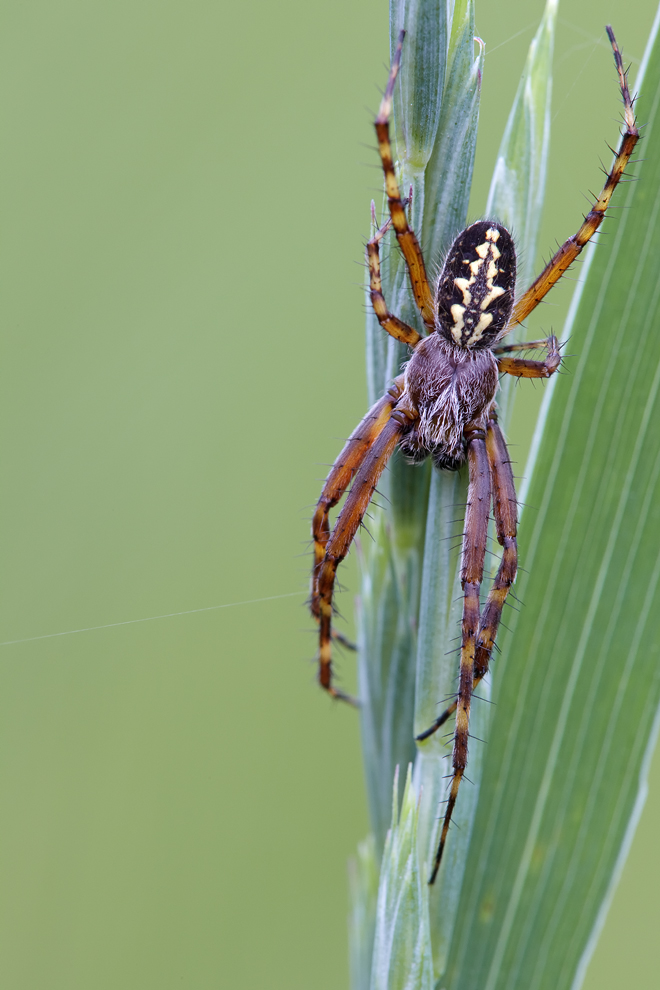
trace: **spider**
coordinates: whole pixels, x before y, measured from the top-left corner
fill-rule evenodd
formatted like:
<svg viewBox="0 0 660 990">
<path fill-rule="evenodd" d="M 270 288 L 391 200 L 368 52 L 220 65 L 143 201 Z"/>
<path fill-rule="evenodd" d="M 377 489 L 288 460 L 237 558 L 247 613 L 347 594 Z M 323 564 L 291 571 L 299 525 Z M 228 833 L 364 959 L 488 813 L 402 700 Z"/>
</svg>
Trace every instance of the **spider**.
<svg viewBox="0 0 660 990">
<path fill-rule="evenodd" d="M 456 712 L 451 780 L 441 833 L 429 883 L 436 881 L 461 780 L 467 765 L 470 708 L 473 691 L 487 673 L 504 605 L 517 571 L 517 499 L 507 447 L 499 425 L 495 400 L 500 373 L 520 378 L 547 378 L 559 370 L 561 359 L 557 337 L 506 346 L 499 341 L 534 310 L 600 227 L 613 192 L 623 174 L 639 136 L 626 74 L 612 28 L 607 26 L 624 106 L 624 128 L 615 160 L 601 192 L 577 232 L 564 242 L 529 288 L 515 301 L 516 257 L 512 235 L 496 219 L 474 222 L 458 235 L 450 247 L 434 289 L 430 286 L 419 242 L 409 224 L 395 173 L 389 134 L 389 121 L 405 31 L 401 32 L 375 126 L 391 216 L 366 245 L 371 302 L 382 329 L 413 350 L 406 367 L 353 431 L 326 480 L 313 517 L 314 562 L 310 606 L 319 627 L 319 683 L 333 698 L 354 701 L 332 683 L 332 639 L 342 639 L 332 628 L 334 578 L 354 539 L 385 466 L 397 446 L 414 463 L 430 457 L 440 470 L 458 470 L 467 460 L 469 480 L 460 572 L 463 594 L 459 684 L 456 699 L 416 741 L 423 742 Z M 381 286 L 379 242 L 393 228 L 407 268 L 414 299 L 428 334 L 423 336 L 388 310 Z M 500 565 L 482 611 L 480 597 L 491 502 L 498 541 L 503 549 Z M 331 532 L 328 514 L 348 490 L 346 501 Z M 533 348 L 545 350 L 545 360 L 526 360 L 515 353 Z"/>
</svg>

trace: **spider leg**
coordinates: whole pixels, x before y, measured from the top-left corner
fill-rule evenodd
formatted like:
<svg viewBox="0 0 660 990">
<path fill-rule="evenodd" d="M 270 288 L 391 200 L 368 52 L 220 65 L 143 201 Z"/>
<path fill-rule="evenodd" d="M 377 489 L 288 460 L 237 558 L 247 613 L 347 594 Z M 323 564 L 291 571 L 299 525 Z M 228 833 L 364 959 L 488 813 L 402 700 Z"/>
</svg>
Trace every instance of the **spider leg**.
<svg viewBox="0 0 660 990">
<path fill-rule="evenodd" d="M 397 340 L 414 347 L 421 338 L 419 332 L 389 312 L 386 302 L 382 293 L 379 250 L 379 242 L 390 227 L 392 223 L 391 217 L 386 224 L 377 231 L 367 244 L 366 254 L 370 278 L 370 297 L 374 311 L 382 328 Z"/>
<path fill-rule="evenodd" d="M 486 449 L 490 464 L 494 515 L 498 542 L 504 547 L 502 559 L 481 617 L 475 650 L 473 692 L 487 673 L 505 601 L 517 571 L 517 499 L 508 450 L 497 420 L 497 413 L 494 405 L 488 416 L 486 439 Z M 435 721 L 431 727 L 415 738 L 422 742 L 436 732 L 456 712 L 458 701 L 454 701 Z"/>
<path fill-rule="evenodd" d="M 624 122 L 625 126 L 616 158 L 602 190 L 577 233 L 569 238 L 559 249 L 541 273 L 515 305 L 508 329 L 523 321 L 536 307 L 548 292 L 566 271 L 601 225 L 615 188 L 622 177 L 639 137 L 633 106 L 628 86 L 627 74 L 623 67 L 622 58 L 611 27 L 607 26 L 606 30 L 613 50 L 624 107 Z"/>
<path fill-rule="evenodd" d="M 496 356 L 517 351 L 535 349 L 548 348 L 549 342 L 552 338 L 543 338 L 538 340 L 506 344 L 500 344 L 490 349 Z"/>
<path fill-rule="evenodd" d="M 464 431 L 467 442 L 469 473 L 468 499 L 462 552 L 461 579 L 464 596 L 459 687 L 453 754 L 453 773 L 441 835 L 429 883 L 433 884 L 439 868 L 461 780 L 467 765 L 470 708 L 473 688 L 476 641 L 480 625 L 480 588 L 483 574 L 491 496 L 490 471 L 484 430 L 482 424 L 472 423 Z"/>
<path fill-rule="evenodd" d="M 561 364 L 561 357 L 556 336 L 550 336 L 547 340 L 540 342 L 536 341 L 521 345 L 512 345 L 493 350 L 497 357 L 498 370 L 502 373 L 506 373 L 515 377 L 540 378 L 547 378 L 557 371 Z M 499 356 L 507 351 L 521 350 L 537 346 L 544 346 L 547 352 L 546 360 L 541 361 Z"/>
<path fill-rule="evenodd" d="M 384 469 L 400 439 L 404 428 L 413 417 L 410 413 L 395 409 L 368 449 L 358 470 L 346 500 L 326 545 L 324 557 L 318 571 L 317 585 L 320 628 L 319 649 L 319 682 L 324 689 L 335 698 L 352 701 L 349 697 L 332 685 L 332 600 L 336 571 L 339 564 L 345 557 L 356 534 Z"/>
<path fill-rule="evenodd" d="M 310 605 L 313 616 L 318 620 L 320 616 L 318 588 L 318 574 L 325 555 L 326 546 L 330 535 L 329 512 L 340 500 L 373 444 L 390 418 L 392 409 L 400 397 L 403 390 L 403 374 L 396 379 L 384 396 L 375 403 L 352 433 L 334 464 L 325 482 L 315 510 L 312 522 L 312 535 L 314 543 L 314 562 Z"/>
<path fill-rule="evenodd" d="M 405 32 L 401 31 L 391 68 L 386 89 L 375 122 L 375 126 L 383 170 L 390 214 L 395 233 L 405 259 L 416 304 L 426 327 L 432 331 L 435 327 L 435 311 L 432 294 L 420 245 L 408 223 L 395 172 L 389 133 L 389 119 L 392 107 L 392 95 L 401 60 L 402 46 Z"/>
<path fill-rule="evenodd" d="M 505 602 L 517 572 L 517 499 L 509 452 L 503 435 L 498 423 L 497 411 L 493 404 L 488 417 L 486 445 L 491 471 L 494 515 L 497 539 L 503 550 L 502 559 L 482 614 L 475 652 L 474 687 L 478 684 L 487 673 Z"/>
</svg>

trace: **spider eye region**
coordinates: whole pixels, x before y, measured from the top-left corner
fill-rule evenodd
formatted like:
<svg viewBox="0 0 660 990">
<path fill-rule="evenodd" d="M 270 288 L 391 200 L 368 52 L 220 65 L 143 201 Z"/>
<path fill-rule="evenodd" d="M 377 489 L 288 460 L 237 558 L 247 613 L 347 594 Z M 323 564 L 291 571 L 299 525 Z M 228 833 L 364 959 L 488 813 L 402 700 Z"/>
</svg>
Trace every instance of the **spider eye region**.
<svg viewBox="0 0 660 990">
<path fill-rule="evenodd" d="M 437 318 L 437 331 L 453 345 L 463 348 L 487 348 L 497 340 L 504 330 L 512 312 L 515 291 L 516 261 L 512 237 L 505 227 L 493 221 L 479 221 L 466 228 L 452 244 L 439 277 L 436 294 Z"/>
</svg>

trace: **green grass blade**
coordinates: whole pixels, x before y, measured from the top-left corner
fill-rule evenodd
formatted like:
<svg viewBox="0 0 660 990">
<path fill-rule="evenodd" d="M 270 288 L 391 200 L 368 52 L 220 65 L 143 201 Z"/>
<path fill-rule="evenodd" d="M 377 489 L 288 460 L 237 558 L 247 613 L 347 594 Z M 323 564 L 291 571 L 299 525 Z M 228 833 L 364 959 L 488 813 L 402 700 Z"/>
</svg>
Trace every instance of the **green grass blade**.
<svg viewBox="0 0 660 990">
<path fill-rule="evenodd" d="M 361 597 L 359 605 L 359 694 L 361 701 L 361 733 L 371 825 L 376 837 L 378 856 L 382 850 L 391 817 L 391 788 L 396 765 L 406 765 L 414 759 L 415 748 L 411 730 L 413 714 L 415 665 L 411 660 L 416 644 L 415 630 L 409 620 L 410 613 L 417 614 L 421 574 L 421 550 L 418 546 L 414 530 L 401 533 L 383 511 L 374 509 L 369 527 L 373 540 L 363 539 L 361 546 Z M 410 504 L 420 501 L 420 514 L 416 517 L 423 534 L 426 493 L 423 488 L 410 490 Z M 425 472 L 418 480 L 424 481 Z"/>
<path fill-rule="evenodd" d="M 465 226 L 474 161 L 479 110 L 481 82 L 484 65 L 484 48 L 480 44 L 478 55 L 474 55 L 475 7 L 473 0 L 459 0 L 454 9 L 447 58 L 448 66 L 444 91 L 442 97 L 442 109 L 435 143 L 425 176 L 424 220 L 422 230 L 422 245 L 425 256 L 431 262 L 438 262 L 458 232 Z"/>
<path fill-rule="evenodd" d="M 660 50 L 654 41 L 636 109 L 645 128 L 644 162 L 637 167 L 638 181 L 616 194 L 617 221 L 605 221 L 610 233 L 591 255 L 571 328 L 569 372 L 556 380 L 519 535 L 524 568 L 516 591 L 526 606 L 513 616 L 512 632 L 504 637 L 480 798 L 448 969 L 442 984 L 449 990 L 565 990 L 577 986 L 642 803 L 648 757 L 655 734 L 660 693 L 660 636 L 655 618 L 660 610 L 660 289 L 656 260 L 660 252 Z"/>
<path fill-rule="evenodd" d="M 373 509 L 369 526 L 375 540 L 363 542 L 361 607 L 359 614 L 361 725 L 370 812 L 378 852 L 382 847 L 389 822 L 391 783 L 395 764 L 405 766 L 414 759 L 413 712 L 422 573 L 427 517 L 436 525 L 435 510 L 427 514 L 431 469 L 430 463 L 412 469 L 396 454 L 379 486 L 388 504 L 386 513 Z M 406 6 L 406 39 L 399 81 L 409 90 L 414 75 L 417 96 L 423 106 L 435 98 L 437 124 L 426 114 L 429 136 L 418 141 L 417 160 L 408 161 L 406 144 L 400 138 L 397 145 L 397 163 L 402 189 L 414 186 L 411 221 L 432 264 L 434 243 L 439 251 L 446 249 L 457 229 L 465 225 L 475 148 L 483 48 L 474 56 L 474 0 L 462 0 L 455 8 L 448 52 L 439 52 L 451 67 L 444 92 L 438 93 L 438 79 L 445 79 L 444 69 L 420 73 L 410 61 L 410 54 L 429 42 L 422 37 L 430 18 L 435 20 L 446 6 L 431 0 Z M 387 339 L 370 312 L 367 319 L 367 362 L 371 399 L 380 394 L 408 356 L 408 349 Z M 430 849 L 444 772 L 438 768 L 434 740 L 430 761 L 416 764 L 415 793 L 423 788 L 424 800 L 420 810 L 421 847 Z M 419 318 L 412 305 L 407 278 L 397 250 L 390 250 L 387 237 L 382 244 L 383 288 L 392 310 L 419 327 Z M 433 571 L 433 583 L 428 585 L 425 624 L 429 625 L 437 588 L 434 580 L 455 566 L 455 557 L 450 561 L 450 548 L 435 528 L 435 546 L 443 560 Z M 374 951 L 373 972 L 383 974 L 393 959 L 381 938 Z M 407 133 L 413 126 L 402 118 L 417 101 L 397 102 L 396 134 Z M 456 478 L 446 475 L 433 481 L 443 489 L 445 501 L 456 501 Z M 428 892 L 424 881 L 421 896 L 427 907 L 426 945 L 430 956 L 428 933 Z M 392 7 L 392 25 L 398 28 L 401 10 L 397 4 Z M 433 681 L 431 706 L 434 713 L 440 685 Z M 420 171 L 418 159 L 421 152 L 429 161 L 425 172 Z M 443 657 L 449 647 L 442 640 L 435 655 Z M 431 211 L 422 223 L 426 202 Z"/>
<path fill-rule="evenodd" d="M 466 496 L 466 479 L 435 472 L 431 484 L 426 540 L 418 651 L 418 674 L 416 700 L 416 733 L 428 727 L 437 713 L 438 700 L 453 693 L 457 664 L 455 635 L 459 629 L 462 604 L 457 552 L 449 553 L 450 537 L 461 532 L 460 515 Z M 543 196 L 534 192 L 534 184 L 543 177 L 549 143 L 551 82 L 556 0 L 550 0 L 531 47 L 500 150 L 500 161 L 506 165 L 504 178 L 515 177 L 515 193 L 508 194 L 503 183 L 494 181 L 487 215 L 498 215 L 510 223 L 509 209 L 514 206 L 522 215 L 531 200 L 540 214 Z M 445 854 L 442 870 L 429 897 L 435 971 L 444 972 L 454 930 L 478 798 L 484 752 L 483 744 L 476 740 L 489 737 L 490 705 L 475 702 L 472 709 L 469 778 L 472 786 L 463 787 L 454 816 L 452 837 Z M 421 853 L 430 863 L 437 841 L 438 807 L 446 792 L 446 778 L 450 771 L 445 735 L 441 732 L 421 746 L 415 772 L 422 788 L 422 812 L 420 816 Z M 480 688 L 479 697 L 488 700 L 490 687 L 486 681 Z M 522 240 L 522 255 L 532 250 L 532 245 Z M 523 230 L 529 238 L 535 233 L 531 224 Z"/>
<path fill-rule="evenodd" d="M 530 45 L 526 62 L 506 125 L 490 186 L 485 216 L 498 218 L 514 234 L 517 257 L 517 290 L 520 295 L 534 277 L 539 231 L 543 210 L 551 126 L 552 70 L 558 0 L 547 0 L 543 18 Z M 516 382 L 505 374 L 498 396 L 500 422 L 506 434 L 511 413 L 513 392 Z M 519 326 L 512 331 L 511 340 L 525 339 L 525 331 Z"/>
<path fill-rule="evenodd" d="M 408 174 L 418 173 L 423 174 L 433 149 L 440 118 L 445 77 L 447 46 L 447 0 L 409 0 L 405 3 L 398 1 L 390 7 L 390 56 L 394 56 L 401 29 L 407 32 L 397 86 L 394 95 L 394 111 L 398 157 L 405 165 Z"/>
<path fill-rule="evenodd" d="M 378 851 L 382 849 L 390 819 L 390 788 L 396 765 L 406 766 L 416 755 L 412 729 L 417 647 L 417 631 L 429 486 L 431 474 L 430 463 L 414 470 L 396 453 L 378 487 L 389 510 L 384 514 L 374 505 L 370 510 L 369 529 L 375 539 L 362 541 L 361 566 L 363 576 L 359 617 L 361 727 L 370 814 Z M 395 94 L 396 161 L 400 184 L 405 196 L 412 185 L 411 225 L 422 239 L 426 180 L 424 168 L 447 127 L 455 124 L 458 111 L 464 117 L 467 109 L 455 99 L 451 106 L 442 98 L 447 54 L 447 5 L 436 0 L 420 0 L 414 3 L 393 3 L 391 11 L 391 34 L 395 41 L 402 25 L 407 31 Z M 408 349 L 387 336 L 379 326 L 367 301 L 367 364 L 370 402 L 382 393 L 410 355 Z M 383 289 L 390 308 L 408 322 L 420 326 L 400 254 L 390 234 L 381 242 Z M 469 52 L 468 75 L 474 61 L 472 32 L 465 34 L 473 20 L 473 0 L 463 3 L 461 44 Z M 476 133 L 467 136 L 469 166 L 464 185 L 454 187 L 466 211 Z M 473 118 L 478 100 L 478 87 L 474 84 L 467 100 Z M 455 66 L 462 65 L 461 47 L 455 39 L 450 47 Z M 453 151 L 456 161 L 466 148 L 460 143 Z M 454 77 L 454 90 L 464 79 L 464 73 Z"/>
<path fill-rule="evenodd" d="M 409 766 L 400 814 L 398 808 L 398 788 L 395 776 L 391 828 L 388 834 L 382 859 L 370 990 L 432 990 L 433 980 L 428 915 L 428 902 L 425 879 L 420 872 L 417 851 L 417 833 L 418 809 L 411 781 L 411 769 Z"/>
<path fill-rule="evenodd" d="M 462 481 L 453 473 L 433 471 L 424 556 L 424 570 L 420 608 L 415 711 L 415 735 L 427 728 L 436 716 L 438 700 L 442 693 L 451 693 L 456 665 L 446 656 L 449 640 L 454 634 L 456 613 L 453 604 L 454 574 L 456 570 L 456 555 L 451 546 L 451 536 L 456 533 L 457 503 L 464 499 Z M 444 168 L 448 175 L 459 160 L 471 166 L 476 142 L 476 129 L 467 125 L 478 107 L 482 54 L 474 57 L 474 5 L 469 3 L 455 12 L 459 24 L 452 33 L 452 40 L 458 33 L 460 40 L 452 50 L 451 70 L 447 76 L 449 92 L 443 114 L 444 127 L 438 134 L 438 148 L 445 147 L 449 135 L 461 135 L 463 142 L 455 141 L 451 163 Z M 470 184 L 453 185 L 452 216 L 459 217 L 458 229 L 465 225 Z M 434 233 L 427 235 L 427 242 L 437 241 L 444 250 L 449 246 L 453 232 L 445 215 L 438 207 Z M 435 735 L 422 747 L 425 752 L 444 751 L 439 738 Z M 428 203 L 438 202 L 433 189 L 434 172 L 430 174 Z M 438 155 L 436 147 L 429 164 L 430 172 Z M 459 81 L 462 95 L 458 99 Z"/>
<path fill-rule="evenodd" d="M 448 55 L 448 69 L 437 141 L 428 165 L 423 243 L 427 259 L 436 258 L 446 250 L 457 230 L 465 226 L 474 157 L 484 51 L 481 44 L 475 56 L 474 3 L 469 0 L 455 5 Z M 432 471 L 424 549 L 416 670 L 415 707 L 415 735 L 430 725 L 437 713 L 440 700 L 453 692 L 456 669 L 453 638 L 460 622 L 460 586 L 457 592 L 457 550 L 454 538 L 462 527 L 455 520 L 465 499 L 466 479 L 460 475 Z M 448 771 L 445 739 L 438 733 L 420 748 L 415 766 L 415 788 L 420 797 L 419 844 L 421 865 L 428 878 L 437 840 L 438 819 Z M 443 969 L 463 868 L 464 844 L 459 842 L 452 851 L 450 868 L 445 873 L 445 880 L 428 891 L 434 970 Z M 475 805 L 468 799 L 463 805 L 455 832 L 468 836 Z"/>
<path fill-rule="evenodd" d="M 498 218 L 514 234 L 518 257 L 518 290 L 525 288 L 533 276 L 545 188 L 551 124 L 552 66 L 558 0 L 547 0 L 543 18 L 529 49 L 527 60 L 509 116 L 499 151 L 486 205 L 486 216 Z"/>
<path fill-rule="evenodd" d="M 349 862 L 349 876 L 351 911 L 349 917 L 349 945 L 350 985 L 353 990 L 369 990 L 371 977 L 371 969 L 378 888 L 379 866 L 374 837 L 371 835 L 358 845 L 357 856 Z"/>
</svg>

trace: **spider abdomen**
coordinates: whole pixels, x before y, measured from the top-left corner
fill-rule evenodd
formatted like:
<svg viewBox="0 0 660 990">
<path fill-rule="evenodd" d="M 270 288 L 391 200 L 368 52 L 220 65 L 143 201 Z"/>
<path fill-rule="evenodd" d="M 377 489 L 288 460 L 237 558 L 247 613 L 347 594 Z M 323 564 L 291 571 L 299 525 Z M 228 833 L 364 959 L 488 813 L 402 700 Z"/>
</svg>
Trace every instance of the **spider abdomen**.
<svg viewBox="0 0 660 990">
<path fill-rule="evenodd" d="M 436 288 L 436 330 L 451 345 L 459 348 L 475 349 L 488 348 L 501 336 L 511 315 L 514 299 L 516 272 L 516 257 L 512 237 L 506 228 L 494 221 L 479 221 L 466 228 L 454 241 L 445 260 Z"/>
<path fill-rule="evenodd" d="M 401 443 L 403 453 L 418 461 L 431 454 L 439 467 L 456 469 L 465 461 L 464 430 L 468 423 L 481 418 L 494 398 L 498 385 L 497 364 L 490 350 L 453 347 L 437 334 L 432 334 L 418 344 L 405 371 L 405 390 L 400 404 L 413 408 L 418 417 Z"/>
</svg>

